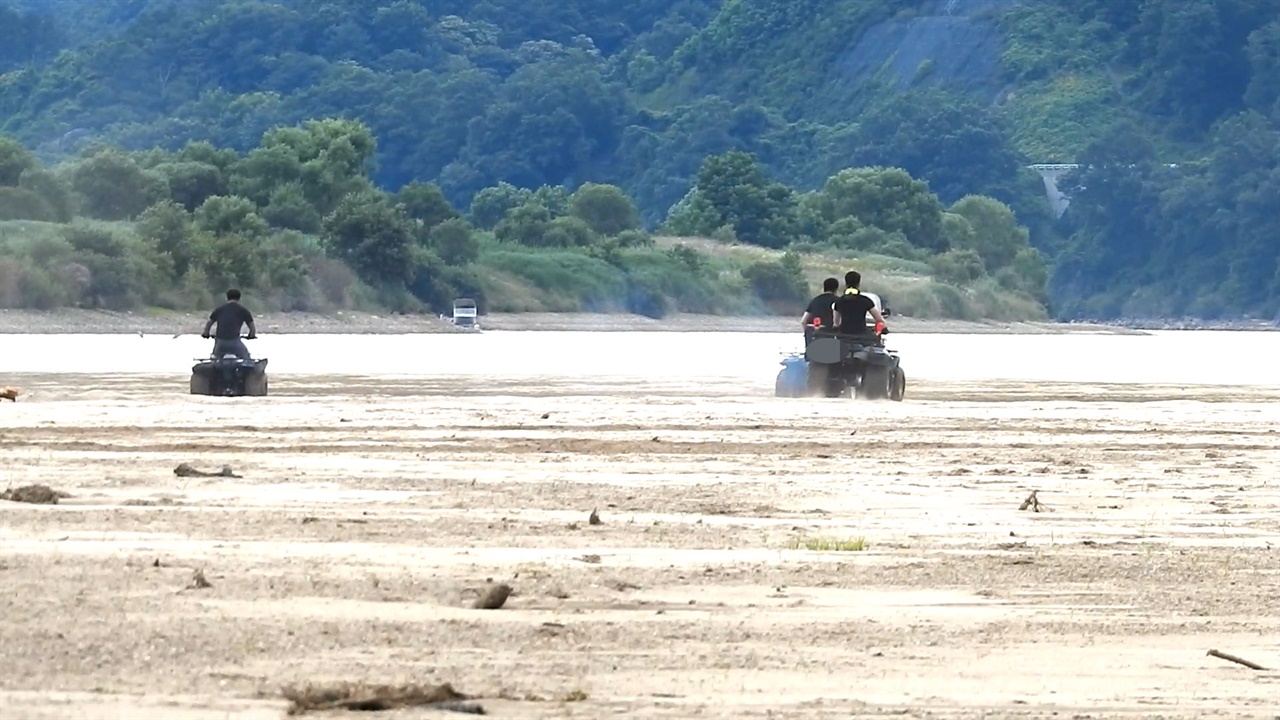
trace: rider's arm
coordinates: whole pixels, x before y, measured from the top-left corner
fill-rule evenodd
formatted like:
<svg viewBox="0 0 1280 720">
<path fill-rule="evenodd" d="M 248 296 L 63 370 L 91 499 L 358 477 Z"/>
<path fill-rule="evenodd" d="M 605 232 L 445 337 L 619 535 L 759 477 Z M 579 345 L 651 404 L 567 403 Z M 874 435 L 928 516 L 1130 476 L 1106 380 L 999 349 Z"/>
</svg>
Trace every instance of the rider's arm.
<svg viewBox="0 0 1280 720">
<path fill-rule="evenodd" d="M 884 319 L 879 309 L 873 305 L 869 312 L 870 312 L 872 316 L 875 321 L 881 324 L 886 324 Z"/>
<path fill-rule="evenodd" d="M 807 326 L 811 323 L 812 319 L 811 313 L 807 311 L 802 315 L 801 322 L 801 326 Z"/>
<path fill-rule="evenodd" d="M 211 315 L 206 324 L 202 332 L 202 337 L 206 338 L 210 336 L 210 331 L 215 322 L 215 318 Z"/>
<path fill-rule="evenodd" d="M 252 339 L 256 338 L 256 328 L 251 315 L 246 322 L 247 326 L 249 330 L 248 338 Z"/>
</svg>

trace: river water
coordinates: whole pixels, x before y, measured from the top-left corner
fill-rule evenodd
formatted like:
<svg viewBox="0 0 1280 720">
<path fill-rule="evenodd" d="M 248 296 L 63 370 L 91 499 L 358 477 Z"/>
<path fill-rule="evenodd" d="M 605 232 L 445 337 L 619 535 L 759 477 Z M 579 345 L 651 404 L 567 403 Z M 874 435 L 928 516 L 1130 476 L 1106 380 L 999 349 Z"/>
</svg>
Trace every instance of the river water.
<svg viewBox="0 0 1280 720">
<path fill-rule="evenodd" d="M 255 357 L 268 357 L 270 376 L 332 374 L 440 377 L 470 375 L 492 377 L 630 378 L 735 380 L 771 386 L 783 355 L 800 350 L 801 334 L 751 333 L 490 331 L 479 334 L 354 335 L 266 335 L 247 343 Z M 1280 332 L 1169 331 L 1142 335 L 1073 334 L 1029 335 L 897 334 L 886 339 L 890 348 L 900 352 L 904 369 L 912 381 L 967 382 L 1003 381 L 1195 385 L 1247 385 L 1280 386 Z M 0 335 L 0 385 L 12 373 L 107 373 L 187 375 L 195 358 L 207 356 L 212 343 L 196 336 L 78 335 Z"/>
</svg>

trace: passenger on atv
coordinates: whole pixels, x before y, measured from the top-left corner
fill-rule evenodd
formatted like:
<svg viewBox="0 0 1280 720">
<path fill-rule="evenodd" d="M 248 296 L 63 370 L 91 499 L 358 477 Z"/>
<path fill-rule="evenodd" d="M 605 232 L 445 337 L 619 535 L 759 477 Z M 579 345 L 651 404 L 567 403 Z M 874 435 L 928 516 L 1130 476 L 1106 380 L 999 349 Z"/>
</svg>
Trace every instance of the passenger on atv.
<svg viewBox="0 0 1280 720">
<path fill-rule="evenodd" d="M 801 319 L 801 324 L 804 329 L 806 345 L 811 342 L 818 330 L 823 328 L 830 329 L 834 327 L 833 305 L 837 298 L 836 292 L 839 288 L 839 280 L 835 278 L 827 278 L 823 284 L 823 293 L 813 298 L 809 303 Z"/>
<path fill-rule="evenodd" d="M 241 295 L 240 290 L 232 288 L 227 291 L 226 295 L 228 302 L 213 310 L 202 333 L 202 337 L 206 339 L 210 338 L 210 328 L 216 323 L 217 328 L 212 356 L 216 361 L 227 354 L 232 354 L 244 361 L 251 360 L 249 351 L 241 339 L 241 327 L 247 324 L 249 332 L 245 339 L 256 339 L 256 329 L 251 312 L 239 302 Z"/>
<path fill-rule="evenodd" d="M 874 338 L 876 344 L 881 344 L 880 335 L 888 331 L 883 316 L 873 300 L 860 292 L 861 274 L 855 271 L 851 271 L 845 274 L 846 291 L 844 295 L 835 300 L 833 307 L 835 334 L 846 336 L 868 336 Z M 868 312 L 876 322 L 874 330 L 867 328 L 866 319 Z"/>
</svg>

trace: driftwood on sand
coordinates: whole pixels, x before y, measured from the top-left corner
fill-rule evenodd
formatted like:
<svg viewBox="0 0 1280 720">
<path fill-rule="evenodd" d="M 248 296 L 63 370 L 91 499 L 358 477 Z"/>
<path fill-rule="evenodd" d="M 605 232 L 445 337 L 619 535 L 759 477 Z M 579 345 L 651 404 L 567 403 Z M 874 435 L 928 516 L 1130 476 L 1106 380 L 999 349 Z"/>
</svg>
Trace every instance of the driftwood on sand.
<svg viewBox="0 0 1280 720">
<path fill-rule="evenodd" d="M 60 500 L 71 496 L 67 493 L 53 489 L 46 485 L 38 484 L 6 489 L 0 493 L 0 500 L 32 504 L 58 504 Z"/>
<path fill-rule="evenodd" d="M 283 689 L 283 695 L 291 702 L 287 713 L 291 715 L 338 710 L 357 711 L 382 711 L 413 707 L 422 707 L 438 710 L 481 715 L 487 714 L 480 705 L 465 701 L 473 699 L 456 691 L 447 683 L 435 686 L 407 685 L 403 686 L 371 685 L 360 683 L 345 683 L 336 685 L 322 686 L 288 687 Z"/>
<path fill-rule="evenodd" d="M 241 478 L 242 476 L 235 473 L 230 465 L 225 465 L 218 471 L 211 472 L 199 470 L 188 463 L 181 463 L 173 471 L 176 476 L 181 477 L 218 477 Z"/>
</svg>

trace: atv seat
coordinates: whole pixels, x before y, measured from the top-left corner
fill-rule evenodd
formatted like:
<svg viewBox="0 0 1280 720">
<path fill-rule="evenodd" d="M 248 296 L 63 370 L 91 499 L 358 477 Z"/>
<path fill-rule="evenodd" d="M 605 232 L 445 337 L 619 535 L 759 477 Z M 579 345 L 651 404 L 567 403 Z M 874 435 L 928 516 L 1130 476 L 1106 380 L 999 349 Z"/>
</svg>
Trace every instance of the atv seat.
<svg viewBox="0 0 1280 720">
<path fill-rule="evenodd" d="M 847 358 L 860 352 L 865 353 L 868 349 L 884 347 L 882 337 L 874 333 L 856 334 L 842 334 L 831 331 L 820 330 L 815 335 L 812 341 L 807 344 L 805 352 L 805 359 L 810 362 L 831 365 L 842 363 Z"/>
</svg>

